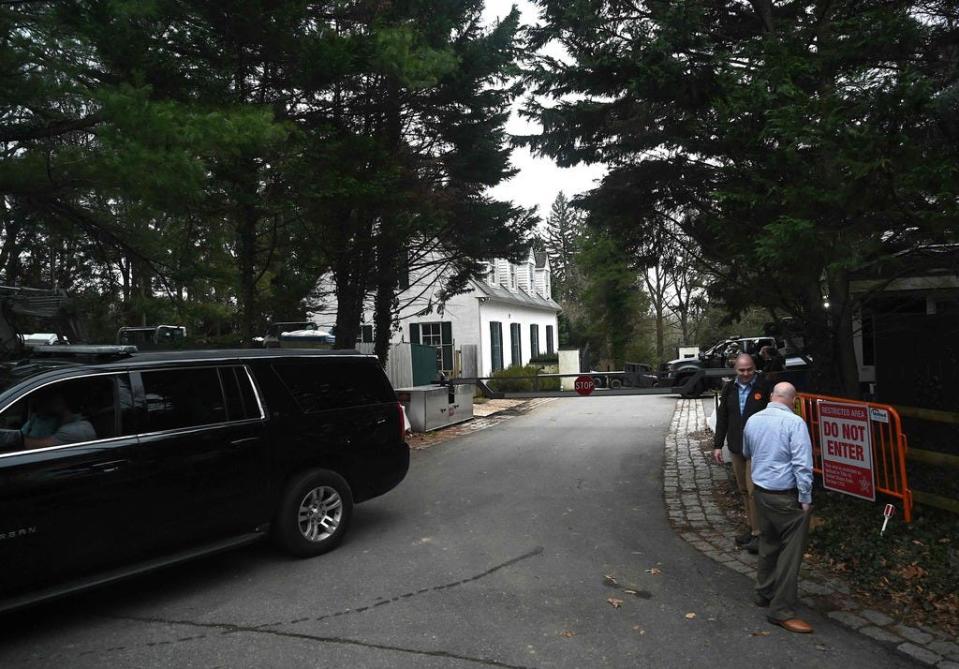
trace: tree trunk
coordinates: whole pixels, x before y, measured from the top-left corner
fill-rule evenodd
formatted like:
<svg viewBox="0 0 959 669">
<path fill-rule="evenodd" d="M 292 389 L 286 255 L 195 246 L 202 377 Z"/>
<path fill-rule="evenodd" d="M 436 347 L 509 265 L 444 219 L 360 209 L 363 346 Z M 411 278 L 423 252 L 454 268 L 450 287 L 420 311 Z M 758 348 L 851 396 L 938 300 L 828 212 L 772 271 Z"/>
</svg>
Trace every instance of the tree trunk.
<svg viewBox="0 0 959 669">
<path fill-rule="evenodd" d="M 860 395 L 858 362 L 856 358 L 853 340 L 853 317 L 854 305 L 850 297 L 848 272 L 843 269 L 827 272 L 831 318 L 831 333 L 834 344 L 837 385 L 845 397 L 858 398 Z"/>
<path fill-rule="evenodd" d="M 396 269 L 395 249 L 385 248 L 381 242 L 377 255 L 378 263 L 376 293 L 374 303 L 374 352 L 384 366 L 388 359 L 393 325 L 394 309 L 396 305 L 396 295 L 399 281 Z"/>
<path fill-rule="evenodd" d="M 239 295 L 240 319 L 242 342 L 244 346 L 250 345 L 254 336 L 255 320 L 255 314 L 254 310 L 255 298 L 256 214 L 252 207 L 244 206 L 237 229 L 238 241 Z"/>
<path fill-rule="evenodd" d="M 354 209 L 345 216 L 340 217 L 343 226 L 338 237 L 338 251 L 333 264 L 333 271 L 336 290 L 337 308 L 334 349 L 354 349 L 359 336 L 365 298 L 367 293 L 370 269 L 370 249 L 372 230 L 372 217 L 366 212 L 358 212 Z"/>
<path fill-rule="evenodd" d="M 0 251 L 0 266 L 5 268 L 4 282 L 12 286 L 18 284 L 18 270 L 20 250 L 19 243 L 19 239 L 21 224 L 18 222 L 8 221 L 4 223 L 4 239 L 2 247 Z"/>
<path fill-rule="evenodd" d="M 354 348 L 359 337 L 365 293 L 365 282 L 358 281 L 359 268 L 354 266 L 354 261 L 346 254 L 341 254 L 334 265 L 334 277 L 336 288 L 337 308 L 334 349 L 347 349 Z"/>
<path fill-rule="evenodd" d="M 657 359 L 661 362 L 665 360 L 664 353 L 664 321 L 665 299 L 665 288 L 661 272 L 661 269 L 658 265 L 653 268 L 655 282 L 651 281 L 649 275 L 649 269 L 644 273 L 643 278 L 653 304 L 655 318 Z"/>
<path fill-rule="evenodd" d="M 809 390 L 816 393 L 833 395 L 842 393 L 835 363 L 835 350 L 827 312 L 824 307 L 820 283 L 816 280 L 811 280 L 805 290 L 806 315 L 805 324 L 805 349 L 810 358 L 809 383 Z"/>
<path fill-rule="evenodd" d="M 233 180 L 233 186 L 235 190 L 235 221 L 237 240 L 237 264 L 239 272 L 239 281 L 237 298 L 240 315 L 240 334 L 243 346 L 250 346 L 255 333 L 257 316 L 256 305 L 256 286 L 257 252 L 256 243 L 257 229 L 261 214 L 257 182 L 257 169 L 252 160 L 242 159 L 235 167 L 237 171 Z"/>
<path fill-rule="evenodd" d="M 122 299 L 124 307 L 128 307 L 131 297 L 131 284 L 130 263 L 129 259 L 126 260 L 121 256 L 118 261 L 121 276 L 122 286 Z"/>
<path fill-rule="evenodd" d="M 395 210 L 382 216 L 375 255 L 377 264 L 377 282 L 374 309 L 375 352 L 382 365 L 387 363 L 399 282 L 399 254 L 405 252 L 405 235 L 401 229 L 402 222 Z M 401 166 L 402 158 L 402 126 L 400 85 L 394 77 L 389 77 L 386 83 L 384 122 L 383 128 L 385 145 L 388 159 Z"/>
</svg>

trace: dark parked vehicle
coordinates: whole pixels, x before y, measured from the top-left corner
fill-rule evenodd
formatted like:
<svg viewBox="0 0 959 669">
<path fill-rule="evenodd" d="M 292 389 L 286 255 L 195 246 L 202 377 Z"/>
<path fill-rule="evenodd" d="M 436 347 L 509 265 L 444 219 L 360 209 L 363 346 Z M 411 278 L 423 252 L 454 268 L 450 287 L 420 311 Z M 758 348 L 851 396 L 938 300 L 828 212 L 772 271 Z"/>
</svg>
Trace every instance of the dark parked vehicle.
<svg viewBox="0 0 959 669">
<path fill-rule="evenodd" d="M 744 338 L 738 337 L 722 340 L 699 354 L 698 358 L 682 358 L 669 361 L 663 364 L 660 371 L 660 386 L 681 387 L 700 369 L 727 368 L 731 356 L 735 353 L 748 353 L 758 360 L 759 351 L 764 346 L 778 347 L 774 337 L 757 336 Z M 721 387 L 721 377 L 705 378 L 684 396 L 697 397 L 708 389 Z M 730 377 L 734 375 L 730 368 Z"/>
<path fill-rule="evenodd" d="M 228 351 L 131 352 L 132 347 L 50 347 L 40 356 L 0 368 L 0 502 L 0 611 L 271 536 L 280 547 L 297 556 L 314 556 L 338 546 L 349 526 L 354 504 L 388 492 L 405 477 L 409 464 L 402 409 L 377 359 L 354 352 L 280 349 Z"/>
<path fill-rule="evenodd" d="M 631 388 L 649 388 L 658 385 L 659 380 L 657 375 L 653 373 L 652 366 L 644 363 L 626 362 L 622 371 L 597 372 L 591 370 L 590 374 L 593 378 L 595 388 L 602 388 L 619 389 L 624 387 Z"/>
</svg>

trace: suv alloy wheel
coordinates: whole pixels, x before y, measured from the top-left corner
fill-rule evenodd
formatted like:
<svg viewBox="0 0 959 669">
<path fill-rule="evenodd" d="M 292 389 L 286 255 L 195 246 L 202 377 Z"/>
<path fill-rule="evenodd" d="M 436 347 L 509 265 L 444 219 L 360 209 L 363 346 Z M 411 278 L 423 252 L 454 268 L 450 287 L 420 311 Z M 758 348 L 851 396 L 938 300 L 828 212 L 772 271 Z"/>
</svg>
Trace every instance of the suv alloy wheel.
<svg viewBox="0 0 959 669">
<path fill-rule="evenodd" d="M 274 525 L 274 538 L 283 549 L 298 557 L 309 557 L 324 553 L 336 547 L 343 538 L 352 517 L 353 505 L 352 493 L 346 480 L 334 471 L 317 469 L 305 473 L 293 479 L 283 496 Z"/>
</svg>

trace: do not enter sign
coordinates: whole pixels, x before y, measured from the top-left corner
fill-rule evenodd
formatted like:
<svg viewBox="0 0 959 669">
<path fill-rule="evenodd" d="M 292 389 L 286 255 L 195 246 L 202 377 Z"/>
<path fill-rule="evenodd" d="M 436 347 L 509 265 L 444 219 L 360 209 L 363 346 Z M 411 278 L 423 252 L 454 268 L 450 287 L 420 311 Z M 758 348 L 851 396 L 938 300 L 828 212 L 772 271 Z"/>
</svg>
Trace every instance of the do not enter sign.
<svg viewBox="0 0 959 669">
<path fill-rule="evenodd" d="M 585 375 L 581 375 L 576 378 L 574 384 L 574 388 L 577 393 L 583 396 L 588 396 L 594 391 L 594 383 L 592 377 Z"/>
<path fill-rule="evenodd" d="M 825 488 L 873 501 L 875 500 L 874 474 L 872 461 L 871 428 L 867 407 L 843 403 L 819 401 L 821 456 L 822 460 L 823 484 Z"/>
</svg>

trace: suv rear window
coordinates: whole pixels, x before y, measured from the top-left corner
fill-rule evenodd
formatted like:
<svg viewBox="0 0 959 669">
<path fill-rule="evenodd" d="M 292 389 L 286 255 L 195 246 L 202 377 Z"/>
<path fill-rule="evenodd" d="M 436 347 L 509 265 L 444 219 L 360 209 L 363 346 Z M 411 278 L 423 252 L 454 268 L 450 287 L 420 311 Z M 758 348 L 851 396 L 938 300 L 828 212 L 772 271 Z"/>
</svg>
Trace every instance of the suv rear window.
<svg viewBox="0 0 959 669">
<path fill-rule="evenodd" d="M 142 376 L 146 400 L 149 431 L 161 431 L 219 423 L 227 420 L 226 408 L 217 368 L 210 367 L 149 371 L 142 372 Z"/>
<path fill-rule="evenodd" d="M 395 401 L 395 395 L 382 371 L 368 361 L 362 360 L 300 360 L 273 364 L 274 369 L 287 388 L 302 411 L 308 413 Z"/>
</svg>

